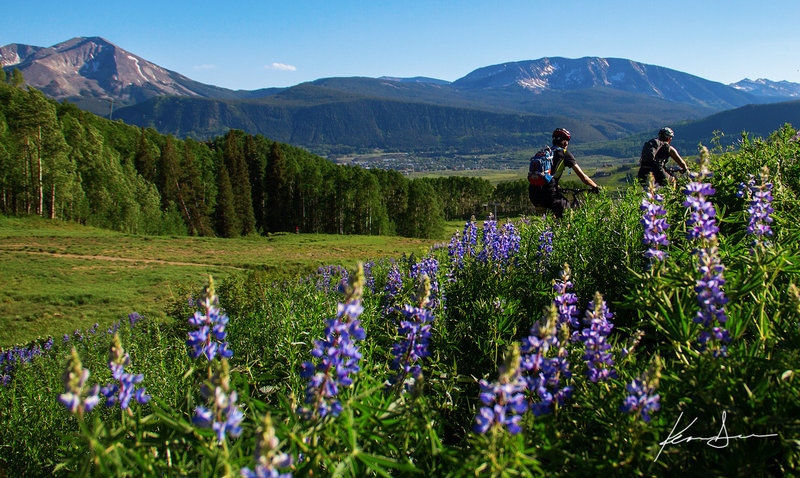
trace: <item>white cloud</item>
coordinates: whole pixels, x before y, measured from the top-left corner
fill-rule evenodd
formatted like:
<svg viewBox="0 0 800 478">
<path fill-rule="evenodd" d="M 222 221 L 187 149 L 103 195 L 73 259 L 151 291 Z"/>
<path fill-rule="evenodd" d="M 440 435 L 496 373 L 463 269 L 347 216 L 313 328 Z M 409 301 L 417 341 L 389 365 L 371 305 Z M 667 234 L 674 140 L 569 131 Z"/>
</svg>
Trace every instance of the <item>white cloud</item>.
<svg viewBox="0 0 800 478">
<path fill-rule="evenodd" d="M 216 65 L 210 64 L 200 64 L 202 65 L 197 65 L 193 67 L 196 69 L 201 70 L 216 69 L 217 67 Z"/>
<path fill-rule="evenodd" d="M 268 69 L 278 70 L 285 71 L 296 71 L 296 67 L 292 65 L 285 64 L 279 63 L 273 63 L 270 65 L 265 65 L 265 68 Z"/>
</svg>

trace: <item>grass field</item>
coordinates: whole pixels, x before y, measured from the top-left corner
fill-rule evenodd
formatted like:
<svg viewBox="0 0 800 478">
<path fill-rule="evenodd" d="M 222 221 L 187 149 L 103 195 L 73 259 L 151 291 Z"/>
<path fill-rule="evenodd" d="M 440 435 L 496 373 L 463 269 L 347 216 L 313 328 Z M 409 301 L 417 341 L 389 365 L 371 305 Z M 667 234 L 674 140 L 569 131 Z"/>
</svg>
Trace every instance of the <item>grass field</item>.
<svg viewBox="0 0 800 478">
<path fill-rule="evenodd" d="M 452 176 L 475 177 L 485 179 L 494 185 L 503 182 L 519 180 L 527 178 L 528 166 L 512 169 L 500 169 L 452 170 L 422 171 L 410 173 L 408 176 L 412 178 L 427 177 L 445 177 Z M 595 165 L 583 166 L 584 171 L 600 185 L 607 188 L 622 188 L 628 185 L 626 180 L 628 171 L 633 171 L 634 175 L 638 170 L 638 166 L 622 171 L 626 167 L 614 166 L 601 166 L 608 163 L 600 163 L 596 158 Z M 571 174 L 571 170 L 567 169 L 563 177 L 564 181 L 570 180 L 580 182 L 576 175 Z M 596 175 L 600 170 L 608 174 L 600 176 Z"/>
<path fill-rule="evenodd" d="M 132 312 L 155 318 L 164 318 L 166 306 L 181 287 L 202 285 L 210 274 L 220 281 L 229 275 L 262 269 L 277 279 L 312 272 L 320 266 L 342 264 L 348 266 L 359 260 L 367 261 L 419 252 L 450 236 L 447 232 L 437 240 L 375 236 L 347 236 L 312 234 L 277 234 L 266 237 L 256 236 L 235 239 L 145 236 L 126 234 L 74 224 L 35 218 L 0 217 L 0 347 L 28 341 L 37 337 L 58 336 L 80 329 L 84 330 L 97 323 L 103 326 L 125 317 Z M 454 230 L 461 222 L 449 224 L 448 230 Z"/>
</svg>

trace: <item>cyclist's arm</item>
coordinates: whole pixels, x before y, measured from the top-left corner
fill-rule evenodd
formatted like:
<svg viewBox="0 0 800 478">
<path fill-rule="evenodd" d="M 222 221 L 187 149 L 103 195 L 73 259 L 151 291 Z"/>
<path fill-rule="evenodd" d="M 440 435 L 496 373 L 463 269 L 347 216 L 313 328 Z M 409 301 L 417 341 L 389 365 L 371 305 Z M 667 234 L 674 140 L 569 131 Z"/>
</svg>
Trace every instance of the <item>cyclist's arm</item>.
<svg viewBox="0 0 800 478">
<path fill-rule="evenodd" d="M 674 147 L 670 146 L 669 151 L 670 156 L 684 171 L 688 171 L 688 165 L 684 159 L 680 155 Z"/>
<path fill-rule="evenodd" d="M 584 173 L 578 164 L 575 164 L 573 168 L 576 174 L 583 183 L 593 188 L 598 188 L 598 186 L 589 176 Z"/>
</svg>

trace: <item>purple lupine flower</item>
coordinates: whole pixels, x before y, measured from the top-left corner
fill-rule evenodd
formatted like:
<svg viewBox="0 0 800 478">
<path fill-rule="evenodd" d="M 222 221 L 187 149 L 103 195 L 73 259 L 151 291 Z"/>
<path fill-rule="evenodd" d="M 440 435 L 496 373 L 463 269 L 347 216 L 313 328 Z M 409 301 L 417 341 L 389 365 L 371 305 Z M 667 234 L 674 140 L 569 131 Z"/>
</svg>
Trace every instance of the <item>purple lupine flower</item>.
<svg viewBox="0 0 800 478">
<path fill-rule="evenodd" d="M 625 387 L 628 393 L 621 408 L 625 412 L 640 415 L 645 422 L 651 421 L 651 413 L 660 409 L 660 395 L 654 393 L 655 389 L 648 386 L 639 379 L 635 379 Z"/>
<path fill-rule="evenodd" d="M 498 370 L 499 376 L 497 381 L 490 383 L 484 379 L 479 381 L 481 391 L 479 397 L 484 406 L 480 408 L 475 418 L 473 429 L 476 433 L 484 434 L 491 429 L 498 430 L 507 429 L 512 435 L 521 432 L 520 422 L 523 414 L 527 409 L 527 403 L 525 397 L 526 384 L 520 373 L 520 352 L 518 347 L 515 343 L 507 353 L 505 362 Z"/>
<path fill-rule="evenodd" d="M 314 280 L 317 290 L 322 291 L 330 291 L 342 281 L 347 280 L 348 270 L 340 265 L 329 265 L 319 267 L 315 275 L 309 278 Z"/>
<path fill-rule="evenodd" d="M 496 247 L 492 243 L 497 240 L 497 222 L 490 213 L 488 218 L 483 222 L 482 238 L 481 242 L 482 248 L 476 255 L 477 259 L 484 264 L 491 259 L 491 251 Z"/>
<path fill-rule="evenodd" d="M 73 347 L 69 363 L 62 376 L 65 392 L 59 395 L 59 401 L 71 412 L 80 416 L 84 413 L 92 410 L 99 402 L 99 385 L 94 385 L 91 387 L 87 387 L 87 381 L 90 374 L 89 370 L 83 368 L 80 358 L 75 348 Z"/>
<path fill-rule="evenodd" d="M 384 288 L 383 301 L 383 315 L 385 316 L 395 310 L 395 298 L 402 293 L 403 287 L 403 276 L 398 266 L 392 260 L 392 265 L 389 270 L 387 276 L 386 284 Z"/>
<path fill-rule="evenodd" d="M 316 367 L 311 361 L 302 364 L 301 376 L 310 379 L 306 389 L 306 403 L 310 406 L 301 410 L 306 417 L 317 416 L 321 418 L 338 415 L 342 410 L 340 402 L 336 398 L 340 388 L 350 386 L 353 382 L 352 376 L 361 370 L 359 363 L 362 355 L 356 342 L 365 338 L 365 333 L 358 319 L 363 310 L 361 299 L 363 291 L 363 267 L 359 263 L 356 273 L 351 275 L 348 283 L 341 282 L 340 290 L 345 296 L 344 302 L 337 304 L 337 312 L 335 317 L 329 320 L 325 329 L 325 339 L 314 341 L 315 346 L 311 353 L 315 357 L 321 359 Z"/>
<path fill-rule="evenodd" d="M 452 266 L 451 270 L 453 271 L 462 269 L 464 265 L 464 258 L 466 254 L 466 250 L 460 232 L 456 231 L 451 238 L 451 240 L 448 246 L 448 255 L 450 258 Z M 454 281 L 455 277 L 451 277 L 450 280 Z"/>
<path fill-rule="evenodd" d="M 695 290 L 699 307 L 694 322 L 702 325 L 704 329 L 698 338 L 701 351 L 711 350 L 714 356 L 727 356 L 727 348 L 725 343 L 729 343 L 731 339 L 727 331 L 716 326 L 717 323 L 724 324 L 727 318 L 724 306 L 728 301 L 724 293 L 725 280 L 723 274 L 725 268 L 720 259 L 717 244 L 717 231 L 714 206 L 705 198 L 715 193 L 710 184 L 693 181 L 686 187 L 687 200 L 683 203 L 690 209 L 690 217 L 687 221 L 687 225 L 692 227 L 686 238 L 699 240 L 700 244 L 694 252 L 697 258 L 697 267 L 702 276 L 696 281 Z M 700 173 L 692 173 L 693 178 L 711 178 L 711 173 L 706 169 L 707 150 L 704 151 Z"/>
<path fill-rule="evenodd" d="M 554 235 L 552 230 L 547 226 L 540 234 L 538 240 L 537 252 L 540 269 L 544 269 L 548 264 L 553 251 L 553 239 Z"/>
<path fill-rule="evenodd" d="M 770 244 L 763 242 L 764 238 L 774 235 L 769 224 L 773 222 L 771 215 L 775 211 L 771 205 L 773 198 L 771 192 L 774 184 L 767 182 L 768 174 L 768 169 L 764 167 L 758 177 L 758 180 L 751 174 L 747 185 L 741 183 L 739 197 L 746 195 L 748 200 L 748 206 L 747 210 L 748 216 L 747 234 L 753 236 L 753 246 L 764 245 Z"/>
<path fill-rule="evenodd" d="M 198 327 L 198 329 L 188 333 L 189 339 L 185 342 L 189 350 L 189 356 L 193 358 L 205 357 L 208 361 L 212 361 L 218 355 L 222 358 L 230 358 L 234 353 L 228 349 L 227 334 L 225 328 L 229 319 L 219 307 L 218 300 L 214 287 L 213 279 L 209 276 L 209 285 L 204 288 L 197 305 L 204 310 L 195 312 L 189 320 L 190 324 Z"/>
<path fill-rule="evenodd" d="M 655 393 L 659 380 L 661 363 L 660 358 L 657 356 L 646 372 L 640 377 L 635 379 L 630 383 L 626 387 L 628 394 L 625 398 L 621 407 L 622 412 L 634 414 L 641 417 L 645 422 L 650 422 L 652 413 L 660 409 L 660 395 Z"/>
<path fill-rule="evenodd" d="M 497 224 L 491 217 L 484 224 L 482 248 L 476 256 L 479 261 L 485 265 L 489 264 L 496 269 L 496 272 L 504 272 L 507 264 L 511 262 L 520 249 L 520 237 L 515 228 L 514 224 L 509 222 L 504 225 L 502 229 L 498 233 Z"/>
<path fill-rule="evenodd" d="M 561 404 L 571 395 L 572 389 L 571 385 L 560 388 L 562 378 L 569 379 L 571 375 L 567 358 L 568 353 L 561 343 L 569 338 L 567 323 L 562 323 L 561 330 L 566 332 L 562 341 L 557 337 L 558 309 L 556 303 L 551 303 L 546 316 L 535 322 L 528 336 L 522 339 L 520 344 L 521 360 L 521 367 L 526 385 L 526 395 L 531 411 L 537 416 L 551 413 L 553 404 Z M 551 353 L 550 350 L 555 350 L 555 354 Z"/>
<path fill-rule="evenodd" d="M 373 271 L 375 265 L 375 261 L 369 261 L 363 264 L 364 269 L 365 279 L 365 290 L 368 290 L 372 293 L 374 293 L 375 287 L 375 277 Z"/>
<path fill-rule="evenodd" d="M 107 384 L 101 388 L 101 394 L 106 397 L 106 406 L 112 407 L 119 403 L 121 410 L 127 410 L 132 399 L 141 404 L 147 403 L 151 397 L 147 395 L 144 387 L 137 388 L 136 386 L 143 381 L 143 375 L 126 373 L 125 369 L 131 362 L 129 354 L 124 351 L 118 334 L 115 334 L 109 352 L 109 357 L 108 366 L 112 372 L 112 376 L 118 383 Z"/>
<path fill-rule="evenodd" d="M 240 425 L 245 416 L 237 406 L 238 393 L 234 390 L 230 390 L 229 364 L 224 357 L 220 362 L 216 370 L 209 379 L 201 388 L 201 393 L 206 400 L 208 406 L 197 406 L 191 422 L 201 428 L 211 428 L 215 433 L 219 443 L 224 442 L 226 436 L 238 437 L 241 433 L 242 429 Z"/>
<path fill-rule="evenodd" d="M 666 215 L 666 211 L 662 206 L 663 196 L 657 193 L 653 176 L 649 175 L 649 184 L 648 191 L 645 198 L 641 201 L 640 208 L 643 212 L 643 217 L 640 222 L 644 227 L 644 234 L 642 242 L 650 247 L 645 253 L 645 257 L 663 262 L 667 256 L 667 252 L 659 248 L 659 246 L 666 246 L 670 244 L 665 233 L 670 226 L 662 216 Z"/>
<path fill-rule="evenodd" d="M 139 314 L 135 312 L 128 314 L 128 319 L 130 327 L 132 327 L 136 324 L 144 320 L 145 320 L 145 318 Z"/>
<path fill-rule="evenodd" d="M 477 224 L 473 216 L 471 220 L 466 223 L 463 232 L 462 241 L 466 256 L 474 256 L 476 250 L 478 239 L 478 233 Z"/>
<path fill-rule="evenodd" d="M 477 227 L 474 216 L 466 223 L 462 233 L 458 232 L 454 233 L 448 246 L 448 256 L 450 257 L 451 265 L 446 275 L 448 282 L 456 282 L 458 272 L 462 270 L 466 259 L 475 255 L 477 247 Z"/>
<path fill-rule="evenodd" d="M 716 324 L 724 324 L 727 320 L 725 305 L 728 301 L 724 293 L 725 280 L 723 274 L 725 268 L 720 259 L 716 244 L 711 244 L 696 251 L 698 269 L 702 275 L 696 282 L 695 290 L 700 307 L 695 318 L 694 322 L 702 325 L 705 329 L 698 338 L 701 350 L 712 349 L 714 356 L 725 356 L 727 347 L 722 343 L 730 343 L 731 339 L 727 331 L 716 326 Z"/>
<path fill-rule="evenodd" d="M 690 173 L 692 177 L 693 181 L 689 182 L 684 190 L 686 197 L 683 205 L 687 207 L 690 213 L 686 223 L 689 228 L 687 235 L 687 240 L 703 239 L 708 240 L 715 237 L 719 230 L 716 224 L 716 211 L 712 203 L 706 198 L 715 194 L 715 192 L 710 183 L 702 182 L 713 177 L 713 173 L 709 172 L 704 163 L 700 171 Z"/>
<path fill-rule="evenodd" d="M 432 328 L 431 324 L 435 319 L 434 314 L 425 308 L 429 304 L 430 288 L 430 282 L 427 276 L 423 276 L 423 280 L 420 285 L 416 298 L 420 307 L 416 307 L 406 304 L 399 310 L 401 318 L 399 322 L 398 333 L 402 338 L 400 342 L 396 343 L 392 346 L 391 352 L 393 359 L 389 368 L 397 372 L 389 378 L 389 386 L 403 384 L 409 389 L 410 384 L 406 384 L 407 377 L 416 382 L 422 375 L 421 365 L 417 362 L 429 355 L 428 347 Z"/>
<path fill-rule="evenodd" d="M 571 272 L 568 264 L 565 264 L 560 274 L 560 278 L 553 281 L 553 289 L 556 295 L 553 301 L 557 308 L 558 314 L 558 320 L 557 327 L 564 323 L 575 329 L 579 328 L 578 314 L 579 314 L 576 304 L 578 299 L 575 293 L 566 292 L 573 287 L 570 277 Z"/>
<path fill-rule="evenodd" d="M 253 470 L 247 467 L 241 468 L 241 475 L 246 478 L 291 478 L 292 473 L 280 473 L 278 469 L 289 468 L 292 464 L 292 457 L 285 453 L 279 451 L 280 442 L 276 436 L 272 423 L 271 417 L 268 413 L 262 420 L 262 423 L 259 429 L 259 437 L 256 443 L 254 457 L 257 464 Z"/>
<path fill-rule="evenodd" d="M 714 357 L 727 355 L 727 347 L 723 345 L 731 341 L 728 331 L 716 326 L 717 323 L 724 324 L 727 320 L 725 305 L 728 301 L 724 292 L 725 279 L 723 275 L 725 268 L 720 259 L 717 247 L 717 228 L 713 204 L 705 198 L 715 193 L 709 183 L 690 182 L 686 190 L 687 199 L 684 203 L 689 209 L 691 214 L 686 224 L 693 226 L 686 238 L 699 240 L 700 244 L 694 251 L 697 261 L 697 268 L 702 276 L 696 281 L 694 290 L 697 294 L 697 302 L 700 307 L 693 321 L 704 327 L 698 338 L 701 351 L 712 350 Z M 702 156 L 703 161 L 699 173 L 692 173 L 693 177 L 706 178 L 712 177 L 705 166 L 709 150 L 705 150 Z"/>
<path fill-rule="evenodd" d="M 587 373 L 589 379 L 594 383 L 611 378 L 616 378 L 617 374 L 614 368 L 614 362 L 610 353 L 611 345 L 605 341 L 614 326 L 608 321 L 613 317 L 601 295 L 596 293 L 593 301 L 589 303 L 584 320 L 587 327 L 581 331 L 580 339 L 584 344 L 584 353 L 583 358 L 587 363 L 588 368 Z"/>
<path fill-rule="evenodd" d="M 429 256 L 424 258 L 420 261 L 412 265 L 409 272 L 409 277 L 414 281 L 418 282 L 423 280 L 423 276 L 427 276 L 430 282 L 430 295 L 429 300 L 431 309 L 436 309 L 440 307 L 444 308 L 444 299 L 438 278 L 439 264 L 438 260 L 434 256 Z"/>
</svg>

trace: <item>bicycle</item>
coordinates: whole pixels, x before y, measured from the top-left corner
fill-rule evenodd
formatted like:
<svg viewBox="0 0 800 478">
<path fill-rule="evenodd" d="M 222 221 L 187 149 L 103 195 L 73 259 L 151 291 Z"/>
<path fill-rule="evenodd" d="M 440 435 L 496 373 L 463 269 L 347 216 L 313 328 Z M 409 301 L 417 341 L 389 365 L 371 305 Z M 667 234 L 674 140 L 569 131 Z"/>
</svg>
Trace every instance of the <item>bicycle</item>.
<svg viewBox="0 0 800 478">
<path fill-rule="evenodd" d="M 688 172 L 688 171 L 676 166 L 669 166 L 664 168 L 665 171 L 673 177 L 677 179 L 679 177 L 677 176 L 684 177 L 685 177 Z"/>
<path fill-rule="evenodd" d="M 670 166 L 664 168 L 665 172 L 671 176 L 674 180 L 674 185 L 676 188 L 683 185 L 688 182 L 689 178 L 688 171 L 676 166 Z"/>
<path fill-rule="evenodd" d="M 597 190 L 585 188 L 562 188 L 558 187 L 558 192 L 562 193 L 567 199 L 569 208 L 572 209 L 582 206 L 585 202 L 585 194 L 599 194 L 599 189 Z M 544 215 L 550 211 L 550 209 L 544 206 L 534 205 L 534 214 L 538 216 Z"/>
<path fill-rule="evenodd" d="M 584 204 L 586 199 L 583 195 L 594 194 L 599 194 L 599 188 L 598 190 L 583 188 L 560 188 L 557 190 L 567 197 L 570 207 L 573 208 L 580 206 Z"/>
</svg>

